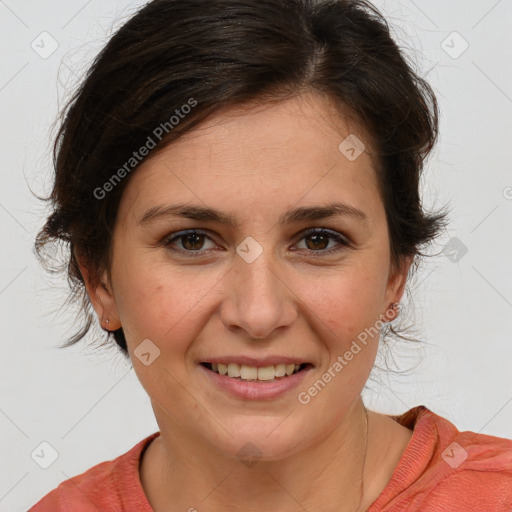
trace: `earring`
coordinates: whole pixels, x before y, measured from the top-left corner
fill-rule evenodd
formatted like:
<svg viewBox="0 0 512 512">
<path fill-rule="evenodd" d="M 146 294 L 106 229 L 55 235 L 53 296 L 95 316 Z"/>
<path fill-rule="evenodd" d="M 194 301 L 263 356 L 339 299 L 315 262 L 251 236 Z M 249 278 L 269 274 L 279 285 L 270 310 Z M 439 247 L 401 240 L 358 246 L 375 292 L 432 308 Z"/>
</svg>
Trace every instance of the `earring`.
<svg viewBox="0 0 512 512">
<path fill-rule="evenodd" d="M 380 315 L 382 321 L 383 317 L 387 318 L 387 323 L 389 323 L 396 319 L 399 315 L 400 313 L 399 304 L 397 303 L 391 303 L 388 309 L 384 315 Z M 391 319 L 389 319 L 389 313 L 390 309 L 394 311 L 397 311 L 397 314 Z"/>
<path fill-rule="evenodd" d="M 398 303 L 392 303 L 391 302 L 390 307 L 396 314 L 391 321 L 395 320 L 399 315 L 400 313 L 400 307 Z"/>
</svg>

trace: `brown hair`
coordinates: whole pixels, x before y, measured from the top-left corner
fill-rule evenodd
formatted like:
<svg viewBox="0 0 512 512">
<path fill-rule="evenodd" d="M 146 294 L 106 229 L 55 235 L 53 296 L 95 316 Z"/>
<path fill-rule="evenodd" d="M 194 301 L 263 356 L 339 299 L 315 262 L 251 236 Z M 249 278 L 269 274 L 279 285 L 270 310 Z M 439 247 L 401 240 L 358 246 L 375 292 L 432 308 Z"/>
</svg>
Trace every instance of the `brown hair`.
<svg viewBox="0 0 512 512">
<path fill-rule="evenodd" d="M 64 243 L 66 248 L 66 270 L 71 292 L 69 300 L 80 303 L 85 322 L 64 346 L 70 346 L 84 338 L 91 327 L 94 316 L 75 254 L 83 256 L 96 280 L 102 270 L 110 270 L 112 235 L 122 191 L 143 158 L 138 148 L 151 147 L 153 154 L 192 129 L 209 116 L 228 107 L 251 102 L 275 101 L 312 90 L 329 97 L 353 117 L 364 131 L 370 135 L 378 163 L 377 178 L 388 221 L 392 266 L 397 269 L 402 257 L 414 255 L 414 268 L 422 245 L 434 239 L 445 224 L 446 212 L 427 214 L 422 210 L 419 187 L 424 161 L 436 142 L 438 130 L 438 105 L 432 88 L 413 71 L 390 35 L 388 24 L 376 8 L 365 0 L 153 0 L 143 7 L 117 31 L 96 58 L 80 86 L 64 109 L 53 152 L 55 173 L 53 190 L 48 198 L 53 210 L 36 239 L 35 250 L 42 263 L 46 262 L 42 249 L 49 243 Z M 113 333 L 116 343 L 127 355 L 126 341 L 121 328 Z"/>
</svg>

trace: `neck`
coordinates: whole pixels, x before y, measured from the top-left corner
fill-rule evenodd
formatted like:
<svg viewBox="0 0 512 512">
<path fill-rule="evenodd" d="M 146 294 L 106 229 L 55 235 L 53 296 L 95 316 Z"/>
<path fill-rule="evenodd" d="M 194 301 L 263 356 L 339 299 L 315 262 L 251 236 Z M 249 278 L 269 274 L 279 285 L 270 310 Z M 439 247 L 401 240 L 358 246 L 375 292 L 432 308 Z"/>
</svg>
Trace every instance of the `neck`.
<svg viewBox="0 0 512 512">
<path fill-rule="evenodd" d="M 209 445 L 178 430 L 175 423 L 160 422 L 161 435 L 150 445 L 143 458 L 141 466 L 141 481 L 147 497 L 155 512 L 181 510 L 243 510 L 250 512 L 265 510 L 293 511 L 314 510 L 345 512 L 360 512 L 365 502 L 363 494 L 364 470 L 368 466 L 367 439 L 366 411 L 360 397 L 351 406 L 340 423 L 327 438 L 323 438 L 302 450 L 298 449 L 292 454 L 279 460 L 257 460 L 252 464 L 224 456 Z M 169 509 L 169 503 L 173 503 L 173 508 Z"/>
</svg>

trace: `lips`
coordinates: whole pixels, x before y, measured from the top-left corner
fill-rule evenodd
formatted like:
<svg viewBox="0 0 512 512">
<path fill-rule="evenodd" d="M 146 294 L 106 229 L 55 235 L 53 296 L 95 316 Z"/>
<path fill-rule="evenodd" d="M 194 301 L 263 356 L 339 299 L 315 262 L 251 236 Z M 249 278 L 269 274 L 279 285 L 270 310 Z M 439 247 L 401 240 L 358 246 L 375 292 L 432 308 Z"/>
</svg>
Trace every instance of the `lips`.
<svg viewBox="0 0 512 512">
<path fill-rule="evenodd" d="M 283 360 L 294 361 L 287 358 L 272 358 L 256 360 L 244 357 L 237 358 L 227 357 L 198 363 L 199 373 L 205 376 L 207 385 L 205 389 L 207 393 L 219 390 L 238 399 L 255 401 L 262 400 L 273 400 L 285 395 L 295 389 L 306 379 L 309 372 L 315 368 L 311 363 L 297 362 L 283 362 Z M 242 364 L 248 361 L 256 361 L 256 364 Z M 216 401 L 216 395 L 212 394 L 211 399 Z M 268 360 L 277 362 L 273 364 L 267 364 Z"/>
</svg>

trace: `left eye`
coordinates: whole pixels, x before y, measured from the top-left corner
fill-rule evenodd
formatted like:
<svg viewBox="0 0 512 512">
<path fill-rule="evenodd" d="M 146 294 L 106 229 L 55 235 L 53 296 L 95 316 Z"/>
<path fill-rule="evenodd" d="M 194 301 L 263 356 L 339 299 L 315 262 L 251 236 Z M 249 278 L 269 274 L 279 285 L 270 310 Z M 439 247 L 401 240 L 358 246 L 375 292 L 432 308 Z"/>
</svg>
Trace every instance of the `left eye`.
<svg viewBox="0 0 512 512">
<path fill-rule="evenodd" d="M 165 239 L 163 245 L 170 248 L 170 250 L 183 253 L 187 253 L 191 256 L 199 256 L 204 254 L 216 246 L 205 232 L 198 230 L 189 230 L 191 231 L 181 232 Z M 348 241 L 339 233 L 322 228 L 314 228 L 302 233 L 300 241 L 305 240 L 306 246 L 305 250 L 311 253 L 330 254 L 340 251 L 349 245 Z M 213 244 L 213 247 L 202 249 L 206 239 L 210 240 Z M 327 249 L 329 242 L 334 240 L 338 245 Z M 173 243 L 179 241 L 181 248 L 173 247 Z"/>
<path fill-rule="evenodd" d="M 346 246 L 348 246 L 348 241 L 343 236 L 336 232 L 320 228 L 318 229 L 311 229 L 304 233 L 301 240 L 309 240 L 313 241 L 309 245 L 306 241 L 306 246 L 310 245 L 306 249 L 312 252 L 331 253 L 338 252 Z M 333 240 L 338 243 L 338 247 L 332 248 L 327 250 L 323 247 L 325 243 L 329 244 L 329 240 Z M 315 248 L 315 245 L 317 250 L 311 249 L 311 247 Z M 322 246 L 319 249 L 318 245 Z"/>
</svg>

